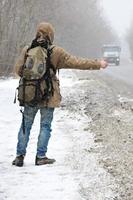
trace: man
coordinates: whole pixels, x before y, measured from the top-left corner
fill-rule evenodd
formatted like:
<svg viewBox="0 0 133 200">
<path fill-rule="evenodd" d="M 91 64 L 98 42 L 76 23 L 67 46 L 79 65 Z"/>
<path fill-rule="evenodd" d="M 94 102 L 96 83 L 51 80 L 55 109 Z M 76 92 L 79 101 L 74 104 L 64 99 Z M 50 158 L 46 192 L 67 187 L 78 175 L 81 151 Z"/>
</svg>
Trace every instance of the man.
<svg viewBox="0 0 133 200">
<path fill-rule="evenodd" d="M 59 107 L 61 99 L 60 91 L 59 86 L 59 81 L 56 76 L 56 74 L 52 71 L 56 71 L 63 68 L 68 69 L 92 70 L 98 70 L 102 68 L 107 68 L 107 62 L 103 60 L 98 61 L 89 59 L 78 58 L 69 54 L 62 48 L 58 46 L 54 46 L 50 57 L 50 61 L 55 69 L 50 71 L 53 85 L 53 95 L 49 99 L 46 104 L 46 100 L 43 100 L 36 105 L 31 107 L 28 103 L 24 105 L 25 132 L 23 129 L 23 120 L 19 132 L 18 132 L 17 155 L 15 159 L 12 163 L 13 165 L 21 167 L 24 163 L 24 158 L 26 154 L 26 149 L 28 144 L 30 132 L 36 114 L 40 109 L 41 118 L 40 127 L 40 131 L 38 139 L 37 148 L 37 152 L 35 161 L 35 165 L 40 165 L 51 164 L 55 162 L 55 160 L 46 157 L 47 150 L 49 139 L 51 135 L 51 124 L 53 119 L 53 115 L 55 107 Z M 28 46 L 24 47 L 18 60 L 17 61 L 15 66 L 16 72 L 21 78 L 23 74 L 23 67 L 26 59 L 26 55 L 28 50 L 36 47 L 36 46 L 40 46 L 46 49 L 53 45 L 54 35 L 54 30 L 51 24 L 43 22 L 38 25 L 37 29 L 36 38 L 32 42 L 31 46 L 29 48 Z"/>
</svg>

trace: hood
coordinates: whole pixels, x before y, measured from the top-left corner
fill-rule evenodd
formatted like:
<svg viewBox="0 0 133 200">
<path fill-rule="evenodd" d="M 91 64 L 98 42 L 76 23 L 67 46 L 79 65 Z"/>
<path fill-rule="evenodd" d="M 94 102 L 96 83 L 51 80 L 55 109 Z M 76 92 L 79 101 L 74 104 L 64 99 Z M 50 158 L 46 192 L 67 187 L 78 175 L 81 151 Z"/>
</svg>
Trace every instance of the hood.
<svg viewBox="0 0 133 200">
<path fill-rule="evenodd" d="M 43 34 L 47 34 L 47 36 L 48 36 L 51 43 L 52 45 L 54 38 L 54 28 L 53 27 L 50 23 L 42 22 L 37 26 L 37 33 L 40 32 L 45 33 Z"/>
</svg>

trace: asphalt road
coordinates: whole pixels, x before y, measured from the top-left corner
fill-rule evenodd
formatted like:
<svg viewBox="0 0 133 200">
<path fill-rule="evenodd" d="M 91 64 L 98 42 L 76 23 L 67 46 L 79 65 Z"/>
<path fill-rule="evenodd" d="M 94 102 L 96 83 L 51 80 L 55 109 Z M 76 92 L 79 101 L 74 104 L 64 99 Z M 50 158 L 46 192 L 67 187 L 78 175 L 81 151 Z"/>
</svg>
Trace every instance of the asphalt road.
<svg viewBox="0 0 133 200">
<path fill-rule="evenodd" d="M 121 58 L 121 62 L 119 66 L 111 65 L 107 66 L 109 67 L 107 68 L 103 71 L 105 74 L 111 75 L 109 76 L 113 77 L 113 79 L 119 79 L 125 82 L 127 83 L 125 84 L 129 84 L 133 86 L 133 62 L 127 58 L 123 58 L 122 60 Z"/>
<path fill-rule="evenodd" d="M 133 158 L 133 122 L 133 95 L 132 91 L 133 87 L 132 74 L 133 71 L 131 62 L 123 59 L 120 66 L 110 66 L 104 70 L 85 71 L 83 70 L 73 70 L 74 75 L 69 74 L 68 70 L 63 73 L 67 76 L 68 80 L 67 84 L 62 89 L 64 109 L 65 108 L 76 115 L 74 116 L 79 116 L 80 113 L 88 117 L 87 123 L 82 121 L 83 124 L 86 125 L 85 134 L 82 132 L 83 138 L 79 137 L 79 140 L 83 142 L 80 151 L 78 150 L 79 144 L 77 140 L 73 143 L 78 145 L 71 152 L 77 152 L 77 155 L 74 155 L 70 163 L 74 162 L 74 167 L 76 166 L 79 171 L 79 174 L 83 174 L 84 178 L 79 180 L 80 189 L 80 193 L 85 200 L 133 200 Z M 89 130 L 93 135 L 94 146 L 90 146 L 89 142 L 86 146 L 85 141 L 90 141 L 90 135 Z M 109 176 L 103 175 L 98 173 L 99 166 L 106 171 Z M 90 161 L 91 156 L 94 156 L 94 160 L 97 159 L 98 166 L 93 166 L 93 161 Z M 81 163 L 78 154 L 83 158 Z M 85 135 L 88 135 L 88 140 L 84 139 Z M 93 169 L 95 172 L 95 178 L 93 174 Z M 74 134 L 73 137 L 74 139 L 77 134 Z M 61 82 L 64 83 L 64 77 Z M 78 164 L 75 164 L 75 158 Z M 68 134 L 72 135 L 73 131 Z M 81 115 L 78 119 L 82 119 Z M 83 167 L 87 165 L 87 169 Z M 104 182 L 106 178 L 107 182 Z M 114 193 L 110 193 L 111 190 Z"/>
</svg>

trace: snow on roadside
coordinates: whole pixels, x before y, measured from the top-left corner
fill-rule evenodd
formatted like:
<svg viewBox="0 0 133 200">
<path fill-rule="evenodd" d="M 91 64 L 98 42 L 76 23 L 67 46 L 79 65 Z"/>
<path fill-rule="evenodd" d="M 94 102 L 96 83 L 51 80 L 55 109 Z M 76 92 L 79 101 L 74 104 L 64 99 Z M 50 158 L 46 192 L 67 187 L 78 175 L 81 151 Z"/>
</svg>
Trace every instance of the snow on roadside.
<svg viewBox="0 0 133 200">
<path fill-rule="evenodd" d="M 56 162 L 54 165 L 40 166 L 35 166 L 34 163 L 36 151 L 36 144 L 38 135 L 39 123 L 39 114 L 37 114 L 33 127 L 30 140 L 27 151 L 27 155 L 25 159 L 25 163 L 24 167 L 20 168 L 11 165 L 12 160 L 14 159 L 17 140 L 17 132 L 19 128 L 21 119 L 21 115 L 19 111 L 19 106 L 13 104 L 15 89 L 18 83 L 18 80 L 12 79 L 8 80 L 0 81 L 0 95 L 1 93 L 0 103 L 1 107 L 0 112 L 0 132 L 1 136 L 0 145 L 0 200 L 33 200 L 37 199 L 42 200 L 56 200 L 60 199 L 65 200 L 102 200 L 113 199 L 113 193 L 110 185 L 113 184 L 110 180 L 110 176 L 101 168 L 98 166 L 97 159 L 98 154 L 88 153 L 90 148 L 93 148 L 94 144 L 93 134 L 88 131 L 90 130 L 85 130 L 88 120 L 86 116 L 71 112 L 64 108 L 57 109 L 55 113 L 52 136 L 49 145 L 48 156 L 56 158 Z M 71 86 L 75 79 L 70 74 L 70 77 L 65 76 L 63 88 Z"/>
</svg>

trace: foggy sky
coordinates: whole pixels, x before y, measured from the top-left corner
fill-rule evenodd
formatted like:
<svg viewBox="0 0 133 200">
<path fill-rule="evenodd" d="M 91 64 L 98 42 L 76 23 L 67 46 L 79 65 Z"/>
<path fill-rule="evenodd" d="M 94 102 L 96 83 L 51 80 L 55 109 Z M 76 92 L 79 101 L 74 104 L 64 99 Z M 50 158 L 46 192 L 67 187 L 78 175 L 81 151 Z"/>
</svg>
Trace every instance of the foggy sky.
<svg viewBox="0 0 133 200">
<path fill-rule="evenodd" d="M 131 0 L 102 0 L 101 3 L 102 7 L 103 5 L 105 15 L 109 17 L 108 18 L 112 25 L 116 30 L 119 34 L 121 36 L 125 34 L 130 24 L 131 20 L 131 19 L 133 16 L 133 1 Z"/>
</svg>

